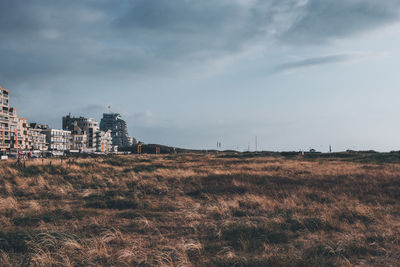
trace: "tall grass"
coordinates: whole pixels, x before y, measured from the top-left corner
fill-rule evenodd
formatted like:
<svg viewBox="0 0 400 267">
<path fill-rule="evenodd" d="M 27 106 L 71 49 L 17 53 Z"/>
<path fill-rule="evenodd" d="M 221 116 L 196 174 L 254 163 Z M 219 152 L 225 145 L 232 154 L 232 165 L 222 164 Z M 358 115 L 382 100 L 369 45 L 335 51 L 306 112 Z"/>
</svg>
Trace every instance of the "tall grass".
<svg viewBox="0 0 400 267">
<path fill-rule="evenodd" d="M 86 158 L 34 160 L 26 162 L 25 166 L 18 166 L 13 162 L 0 162 L 0 264 L 6 266 L 397 266 L 400 258 L 400 166 L 397 153 L 381 154 L 372 152 L 329 155 L 307 155 L 303 157 L 296 153 L 278 154 L 271 153 L 221 154 L 136 155 Z"/>
</svg>

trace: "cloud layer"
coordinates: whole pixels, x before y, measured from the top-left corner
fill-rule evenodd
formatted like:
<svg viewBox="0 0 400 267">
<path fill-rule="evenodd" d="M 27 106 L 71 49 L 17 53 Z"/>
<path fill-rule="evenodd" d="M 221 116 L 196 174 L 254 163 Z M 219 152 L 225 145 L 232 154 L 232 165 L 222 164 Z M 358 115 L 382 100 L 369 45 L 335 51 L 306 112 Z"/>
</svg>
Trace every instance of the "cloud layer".
<svg viewBox="0 0 400 267">
<path fill-rule="evenodd" d="M 253 46 L 268 46 L 272 43 L 279 43 L 288 46 L 325 43 L 337 38 L 344 38 L 399 20 L 400 2 L 395 0 L 378 1 L 372 0 L 278 0 L 218 0 L 208 1 L 186 0 L 128 0 L 114 1 L 108 0 L 58 1 L 42 0 L 25 2 L 9 0 L 2 0 L 0 4 L 0 57 L 2 61 L 0 68 L 0 79 L 13 85 L 18 81 L 28 81 L 66 75 L 99 75 L 128 74 L 163 70 L 192 63 L 197 63 L 242 52 Z"/>
<path fill-rule="evenodd" d="M 316 57 L 299 60 L 291 62 L 284 63 L 275 67 L 273 70 L 274 73 L 278 73 L 291 70 L 302 68 L 315 66 L 336 63 L 338 63 L 351 60 L 354 56 L 347 54 L 338 54 L 336 55 L 329 55 L 320 57 Z"/>
</svg>

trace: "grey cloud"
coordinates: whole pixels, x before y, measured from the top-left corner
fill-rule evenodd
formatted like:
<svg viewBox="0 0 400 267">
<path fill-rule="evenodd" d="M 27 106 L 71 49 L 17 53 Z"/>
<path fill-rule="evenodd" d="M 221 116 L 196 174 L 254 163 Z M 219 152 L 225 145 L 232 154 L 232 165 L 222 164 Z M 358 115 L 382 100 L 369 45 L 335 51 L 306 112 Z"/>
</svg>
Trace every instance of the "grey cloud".
<svg viewBox="0 0 400 267">
<path fill-rule="evenodd" d="M 190 32 L 197 31 L 201 28 L 206 29 L 208 25 L 214 25 L 214 27 L 220 27 L 227 18 L 221 11 L 223 10 L 228 14 L 239 12 L 234 5 L 217 1 L 212 2 L 204 1 L 165 1 L 161 0 L 155 1 L 138 0 L 133 2 L 131 9 L 125 14 L 115 21 L 116 25 L 126 27 L 136 27 L 153 30 L 164 30 L 168 29 L 173 31 L 186 32 Z"/>
<path fill-rule="evenodd" d="M 263 32 L 262 25 L 257 23 L 254 5 L 241 5 L 234 1 L 217 0 L 213 1 L 198 1 L 192 0 L 180 1 L 174 0 L 168 1 L 158 0 L 152 1 L 138 0 L 132 2 L 132 7 L 113 22 L 114 29 L 120 32 L 124 39 L 140 46 L 146 55 L 163 60 L 195 58 L 202 60 L 224 54 L 238 51 Z"/>
<path fill-rule="evenodd" d="M 396 0 L 377 1 L 373 0 L 256 0 L 252 1 L 226 0 L 201 1 L 195 0 L 124 0 L 116 1 L 106 0 L 58 1 L 48 0 L 26 1 L 4 0 L 0 2 L 0 57 L 3 61 L 0 65 L 0 82 L 7 81 L 9 87 L 16 87 L 20 82 L 31 83 L 38 81 L 46 81 L 58 77 L 68 77 L 72 79 L 79 77 L 108 77 L 148 73 L 161 73 L 203 64 L 209 60 L 239 53 L 254 45 L 262 44 L 267 47 L 276 40 L 295 46 L 299 43 L 316 43 L 365 31 L 393 21 L 397 20 L 400 3 Z"/>
<path fill-rule="evenodd" d="M 314 66 L 327 64 L 338 63 L 351 60 L 354 56 L 347 54 L 338 54 L 336 55 L 330 55 L 318 57 L 304 59 L 296 61 L 290 62 L 285 63 L 275 67 L 273 70 L 274 73 L 284 72 L 285 71 L 302 68 Z"/>
<path fill-rule="evenodd" d="M 400 10 L 400 2 L 396 0 L 387 0 L 383 1 L 369 0 L 328 0 L 324 1 L 318 0 L 308 0 L 306 4 L 299 9 L 298 17 L 290 28 L 286 32 L 282 33 L 281 37 L 283 41 L 291 43 L 317 43 L 326 42 L 332 39 L 339 38 L 373 29 L 382 25 L 399 20 Z"/>
</svg>

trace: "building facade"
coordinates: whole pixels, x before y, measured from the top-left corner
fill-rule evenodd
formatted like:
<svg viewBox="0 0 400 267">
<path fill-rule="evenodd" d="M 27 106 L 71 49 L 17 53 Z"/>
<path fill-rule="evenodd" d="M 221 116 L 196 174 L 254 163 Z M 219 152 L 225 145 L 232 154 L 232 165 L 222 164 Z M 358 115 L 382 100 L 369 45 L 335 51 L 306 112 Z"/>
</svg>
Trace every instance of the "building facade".
<svg viewBox="0 0 400 267">
<path fill-rule="evenodd" d="M 112 142 L 111 131 L 110 130 L 106 131 L 102 131 L 100 130 L 96 132 L 96 152 L 107 153 L 113 151 L 113 146 Z"/>
<path fill-rule="evenodd" d="M 46 136 L 42 131 L 41 129 L 30 128 L 28 131 L 28 140 L 29 144 L 28 146 L 28 150 L 35 152 L 43 152 L 48 150 L 48 146 L 46 142 Z"/>
<path fill-rule="evenodd" d="M 127 127 L 127 123 L 121 118 L 120 114 L 116 113 L 104 113 L 100 123 L 100 130 L 105 131 L 106 131 L 110 130 L 111 132 L 112 142 L 113 146 L 122 147 L 127 147 L 132 146 L 132 139 L 129 135 Z"/>
<path fill-rule="evenodd" d="M 29 147 L 29 136 L 28 134 L 29 126 L 26 119 L 24 118 L 18 117 L 17 128 L 15 132 L 14 130 L 14 138 L 10 141 L 12 141 L 12 147 L 17 149 L 18 147 L 19 151 L 24 151 L 28 149 Z"/>
<path fill-rule="evenodd" d="M 76 128 L 77 125 L 83 133 L 79 135 L 85 134 L 87 136 L 85 137 L 81 136 L 77 137 L 77 139 L 81 139 L 81 137 L 86 140 L 85 150 L 91 150 L 95 151 L 96 149 L 96 133 L 99 129 L 99 123 L 93 119 L 92 118 L 78 117 L 73 117 L 72 118 L 70 114 L 68 115 L 63 117 L 62 120 L 62 126 L 63 130 L 68 130 L 73 132 Z"/>
<path fill-rule="evenodd" d="M 87 140 L 87 134 L 78 126 L 76 121 L 75 120 L 73 129 L 71 133 L 72 133 L 72 150 L 78 151 L 81 152 L 86 151 L 88 143 Z"/>
<path fill-rule="evenodd" d="M 27 128 L 28 134 L 28 145 L 27 150 L 38 153 L 43 152 L 48 150 L 48 146 L 46 140 L 46 134 L 43 133 L 43 130 L 48 129 L 48 125 L 35 123 L 29 123 L 31 124 L 27 125 L 28 129 Z"/>
<path fill-rule="evenodd" d="M 0 138 L 1 138 L 0 145 L 1 150 L 9 150 L 11 146 L 10 142 L 11 142 L 10 128 L 9 99 L 9 91 L 6 89 L 0 86 L 0 131 L 1 129 Z"/>
<path fill-rule="evenodd" d="M 72 144 L 72 138 L 71 131 L 55 129 L 47 129 L 43 130 L 43 132 L 46 136 L 46 142 L 48 145 L 48 150 L 54 152 L 62 152 L 71 150 Z"/>
</svg>

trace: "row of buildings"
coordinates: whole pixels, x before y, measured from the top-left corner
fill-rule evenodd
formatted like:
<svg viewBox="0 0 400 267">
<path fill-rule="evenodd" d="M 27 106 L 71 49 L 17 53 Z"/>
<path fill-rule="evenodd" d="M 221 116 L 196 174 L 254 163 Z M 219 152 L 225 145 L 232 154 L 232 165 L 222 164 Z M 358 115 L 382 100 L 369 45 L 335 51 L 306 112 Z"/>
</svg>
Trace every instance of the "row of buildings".
<svg viewBox="0 0 400 267">
<path fill-rule="evenodd" d="M 97 152 L 106 153 L 117 151 L 119 147 L 129 147 L 136 143 L 135 139 L 130 137 L 127 128 L 127 124 L 118 113 L 104 113 L 100 123 L 91 118 L 79 117 L 72 117 L 70 114 L 62 118 L 62 129 L 54 129 L 45 124 L 33 123 L 28 123 L 26 119 L 18 116 L 17 110 L 9 105 L 9 90 L 5 89 L 0 86 L 0 149 L 9 153 L 16 153 L 27 152 L 57 155 L 62 155 L 67 152 L 72 153 L 93 153 Z"/>
</svg>

